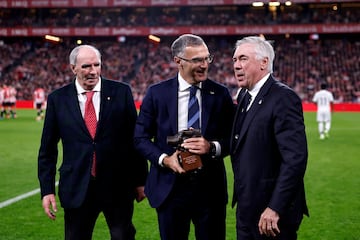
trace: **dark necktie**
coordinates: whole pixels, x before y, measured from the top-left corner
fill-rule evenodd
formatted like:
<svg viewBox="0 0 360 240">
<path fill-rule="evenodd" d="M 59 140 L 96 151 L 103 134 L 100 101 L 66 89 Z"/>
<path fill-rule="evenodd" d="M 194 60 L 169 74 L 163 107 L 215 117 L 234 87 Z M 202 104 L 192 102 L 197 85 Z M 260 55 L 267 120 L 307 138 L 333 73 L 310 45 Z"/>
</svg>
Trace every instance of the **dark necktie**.
<svg viewBox="0 0 360 240">
<path fill-rule="evenodd" d="M 199 104 L 198 100 L 196 96 L 196 92 L 198 88 L 197 86 L 191 86 L 190 91 L 190 95 L 188 109 L 188 128 L 200 129 L 200 115 Z"/>
<path fill-rule="evenodd" d="M 94 92 L 92 91 L 88 92 L 86 92 L 86 95 L 87 99 L 85 105 L 85 112 L 84 117 L 85 123 L 87 127 L 89 132 L 93 139 L 94 139 L 96 131 L 97 123 L 96 115 L 94 106 L 92 100 L 92 99 Z M 93 154 L 93 159 L 91 173 L 94 176 L 96 176 L 96 160 L 95 151 Z"/>
<path fill-rule="evenodd" d="M 251 96 L 248 91 L 246 91 L 244 97 L 244 98 L 241 104 L 241 112 L 244 113 L 246 112 L 251 100 Z"/>
</svg>

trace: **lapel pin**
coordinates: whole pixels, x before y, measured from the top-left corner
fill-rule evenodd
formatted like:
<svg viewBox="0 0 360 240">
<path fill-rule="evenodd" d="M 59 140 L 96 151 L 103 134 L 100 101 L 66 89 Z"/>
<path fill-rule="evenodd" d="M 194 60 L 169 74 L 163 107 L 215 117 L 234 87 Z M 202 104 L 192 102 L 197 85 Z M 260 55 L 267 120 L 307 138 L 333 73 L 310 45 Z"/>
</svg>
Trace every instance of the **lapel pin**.
<svg viewBox="0 0 360 240">
<path fill-rule="evenodd" d="M 210 91 L 210 94 L 213 94 L 211 95 L 215 94 L 214 91 Z"/>
<path fill-rule="evenodd" d="M 260 99 L 258 103 L 259 105 L 262 104 L 262 99 Z"/>
<path fill-rule="evenodd" d="M 107 100 L 110 100 L 110 97 L 107 97 Z"/>
</svg>

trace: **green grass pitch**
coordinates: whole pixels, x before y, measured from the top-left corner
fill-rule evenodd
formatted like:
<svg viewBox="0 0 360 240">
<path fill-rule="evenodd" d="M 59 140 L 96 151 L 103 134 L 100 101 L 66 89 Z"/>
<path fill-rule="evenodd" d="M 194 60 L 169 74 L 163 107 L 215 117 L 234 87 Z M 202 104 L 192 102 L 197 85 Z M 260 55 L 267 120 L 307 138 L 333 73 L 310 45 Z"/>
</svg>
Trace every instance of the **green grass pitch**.
<svg viewBox="0 0 360 240">
<path fill-rule="evenodd" d="M 329 139 L 319 140 L 314 112 L 305 113 L 305 119 L 309 150 L 309 155 L 307 171 L 305 177 L 306 192 L 310 214 L 310 218 L 305 217 L 299 231 L 299 240 L 360 240 L 360 113 L 345 113 L 335 112 Z M 35 110 L 18 110 L 18 119 L 5 119 L 0 121 L 0 204 L 7 200 L 38 188 L 37 171 L 37 154 L 39 146 L 42 126 L 42 122 L 35 121 Z M 41 239 L 52 240 L 63 239 L 63 213 L 60 207 L 56 221 L 49 220 L 43 212 L 39 193 L 32 196 L 4 207 L 0 208 L 0 240 L 37 240 Z M 159 240 L 155 210 L 149 207 L 147 200 L 135 204 L 134 223 L 137 229 L 137 240 Z M 94 240 L 110 239 L 103 215 L 100 215 L 94 231 Z M 227 240 L 235 240 L 235 212 L 228 204 L 227 221 Z M 229 157 L 226 161 L 229 186 L 229 197 L 232 198 L 232 174 Z M 194 239 L 193 230 L 188 239 Z"/>
</svg>

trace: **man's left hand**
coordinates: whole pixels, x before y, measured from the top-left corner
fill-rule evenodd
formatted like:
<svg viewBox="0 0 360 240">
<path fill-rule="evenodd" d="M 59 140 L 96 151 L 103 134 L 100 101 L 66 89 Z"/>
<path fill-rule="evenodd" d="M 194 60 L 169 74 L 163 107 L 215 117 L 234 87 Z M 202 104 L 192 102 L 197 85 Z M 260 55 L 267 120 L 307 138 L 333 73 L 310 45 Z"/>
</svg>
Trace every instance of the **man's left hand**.
<svg viewBox="0 0 360 240">
<path fill-rule="evenodd" d="M 274 237 L 281 232 L 278 226 L 279 216 L 279 214 L 273 210 L 268 207 L 267 207 L 261 215 L 258 225 L 259 229 L 261 235 L 265 234 L 266 236 L 270 236 Z"/>
</svg>

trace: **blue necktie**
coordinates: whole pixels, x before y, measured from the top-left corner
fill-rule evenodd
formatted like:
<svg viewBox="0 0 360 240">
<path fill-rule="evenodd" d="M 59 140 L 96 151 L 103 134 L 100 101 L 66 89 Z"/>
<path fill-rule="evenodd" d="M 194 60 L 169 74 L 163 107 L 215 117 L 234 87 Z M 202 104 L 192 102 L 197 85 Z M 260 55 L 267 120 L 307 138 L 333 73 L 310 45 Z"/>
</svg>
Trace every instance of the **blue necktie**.
<svg viewBox="0 0 360 240">
<path fill-rule="evenodd" d="M 190 95 L 188 109 L 188 128 L 200 129 L 200 115 L 199 104 L 198 100 L 196 96 L 196 92 L 198 88 L 197 86 L 191 86 L 190 91 Z"/>
</svg>

